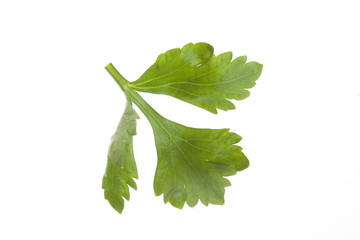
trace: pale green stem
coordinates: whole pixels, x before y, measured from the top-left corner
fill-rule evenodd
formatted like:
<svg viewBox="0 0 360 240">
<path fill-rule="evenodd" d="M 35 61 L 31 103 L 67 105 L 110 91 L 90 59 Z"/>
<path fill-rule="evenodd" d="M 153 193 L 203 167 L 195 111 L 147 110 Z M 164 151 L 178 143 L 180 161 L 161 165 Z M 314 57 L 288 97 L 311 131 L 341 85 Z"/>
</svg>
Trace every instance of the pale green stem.
<svg viewBox="0 0 360 240">
<path fill-rule="evenodd" d="M 125 93 L 126 97 L 131 99 L 131 101 L 135 103 L 148 119 L 152 125 L 155 121 L 157 123 L 162 116 L 157 113 L 138 93 L 129 86 L 129 82 L 123 77 L 111 63 L 109 63 L 105 68 Z"/>
</svg>

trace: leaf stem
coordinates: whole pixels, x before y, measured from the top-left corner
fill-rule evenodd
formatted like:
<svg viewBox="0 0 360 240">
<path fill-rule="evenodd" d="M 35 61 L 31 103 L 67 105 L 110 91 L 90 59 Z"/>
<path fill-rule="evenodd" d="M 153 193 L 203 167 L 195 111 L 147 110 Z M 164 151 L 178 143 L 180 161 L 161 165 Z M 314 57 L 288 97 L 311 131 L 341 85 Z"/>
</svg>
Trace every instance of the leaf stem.
<svg viewBox="0 0 360 240">
<path fill-rule="evenodd" d="M 109 63 L 105 68 L 108 72 L 113 78 L 121 88 L 125 93 L 124 87 L 130 83 L 117 71 L 117 69 L 111 64 L 113 63 Z"/>
<path fill-rule="evenodd" d="M 153 126 L 153 123 L 162 124 L 160 123 L 159 123 L 159 119 L 163 117 L 156 112 L 138 93 L 129 86 L 130 83 L 123 77 L 111 63 L 109 63 L 105 68 L 122 89 L 125 94 L 127 99 L 130 100 L 135 103 L 148 119 Z"/>
</svg>

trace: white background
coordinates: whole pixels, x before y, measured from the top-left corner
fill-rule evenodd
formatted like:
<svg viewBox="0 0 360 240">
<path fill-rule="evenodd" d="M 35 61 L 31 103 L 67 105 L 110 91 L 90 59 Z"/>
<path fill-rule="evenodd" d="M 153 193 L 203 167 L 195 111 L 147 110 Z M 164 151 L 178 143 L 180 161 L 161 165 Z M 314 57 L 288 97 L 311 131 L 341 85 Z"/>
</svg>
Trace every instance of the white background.
<svg viewBox="0 0 360 240">
<path fill-rule="evenodd" d="M 360 239 L 360 174 L 360 126 L 360 48 L 359 9 L 354 1 L 186 1 L 14 1 L 0 2 L 0 239 L 244 239 L 249 240 Z M 156 154 L 151 127 L 143 115 L 138 122 L 138 134 L 135 138 L 135 155 L 139 171 L 138 191 L 132 191 L 130 202 L 126 202 L 124 211 L 121 216 L 104 200 L 101 182 L 105 168 L 108 145 L 125 106 L 123 93 L 103 67 L 111 61 L 127 80 L 136 80 L 154 61 L 159 54 L 169 49 L 201 41 L 214 45 L 216 54 L 233 50 L 234 56 L 247 55 L 250 60 L 265 64 L 262 75 L 246 100 L 235 102 L 237 109 L 215 115 L 167 96 L 141 94 L 161 114 L 170 119 L 192 127 L 228 128 L 244 137 L 240 144 L 250 160 L 251 167 L 229 178 L 233 185 L 226 189 L 226 205 L 205 207 L 199 204 L 194 208 L 176 209 L 154 196 L 152 185 L 156 164 Z"/>
</svg>

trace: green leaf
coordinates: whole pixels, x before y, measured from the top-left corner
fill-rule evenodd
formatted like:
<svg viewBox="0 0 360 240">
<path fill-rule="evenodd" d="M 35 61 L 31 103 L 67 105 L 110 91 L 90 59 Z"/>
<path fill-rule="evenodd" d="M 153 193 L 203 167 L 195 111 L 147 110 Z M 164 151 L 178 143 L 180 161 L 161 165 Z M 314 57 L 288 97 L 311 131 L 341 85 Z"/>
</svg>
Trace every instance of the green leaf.
<svg viewBox="0 0 360 240">
<path fill-rule="evenodd" d="M 115 68 L 111 63 L 106 66 L 107 70 L 125 93 L 129 103 L 110 146 L 107 169 L 103 181 L 103 187 L 105 191 L 105 197 L 116 210 L 121 213 L 124 207 L 124 198 L 129 199 L 130 195 L 128 185 L 136 189 L 136 185 L 133 178 L 138 178 L 132 148 L 132 137 L 135 133 L 137 115 L 131 106 L 131 102 L 135 103 L 148 119 L 153 129 L 158 157 L 158 162 L 154 182 L 154 191 L 157 196 L 163 195 L 165 203 L 169 202 L 177 208 L 183 208 L 185 202 L 191 207 L 195 206 L 199 200 L 204 204 L 224 204 L 225 187 L 231 184 L 225 177 L 233 175 L 249 166 L 249 161 L 243 153 L 241 147 L 236 145 L 242 138 L 226 129 L 202 129 L 187 127 L 171 121 L 163 117 L 154 110 L 136 91 L 141 91 L 160 94 L 166 94 L 205 109 L 213 113 L 217 113 L 217 109 L 227 110 L 236 108 L 230 99 L 240 100 L 249 96 L 247 89 L 252 88 L 262 72 L 262 65 L 256 62 L 246 62 L 246 56 L 239 57 L 232 61 L 232 53 L 228 52 L 215 56 L 211 45 L 204 43 L 190 44 L 185 45 L 182 49 L 172 49 L 160 55 L 152 66 L 137 80 L 129 83 Z"/>
<path fill-rule="evenodd" d="M 133 108 L 130 100 L 128 99 L 125 110 L 115 133 L 112 137 L 111 143 L 109 148 L 107 165 L 105 174 L 103 178 L 103 182 L 102 187 L 104 190 L 105 199 L 107 199 L 114 209 L 121 213 L 124 207 L 124 202 L 123 198 L 129 200 L 130 196 L 128 185 L 136 190 L 137 186 L 133 178 L 138 178 L 138 175 L 133 150 L 133 136 L 136 135 L 136 121 L 139 117 Z"/>
<path fill-rule="evenodd" d="M 154 189 L 157 196 L 164 194 L 164 202 L 169 202 L 174 206 L 178 208 L 182 208 L 185 202 L 191 207 L 195 206 L 200 198 L 202 204 L 224 204 L 224 199 L 225 187 L 230 186 L 230 182 L 223 177 L 233 175 L 238 171 L 245 169 L 249 166 L 248 160 L 242 152 L 242 147 L 233 144 L 237 143 L 242 139 L 239 135 L 229 132 L 229 129 L 199 129 L 184 126 L 171 121 L 163 117 L 144 101 L 140 95 L 130 88 L 125 88 L 126 93 L 147 117 L 152 126 L 154 133 L 158 159 L 154 182 Z"/>
<path fill-rule="evenodd" d="M 241 137 L 234 133 L 229 132 L 229 129 L 199 129 L 187 127 L 162 118 L 158 124 L 154 123 L 153 126 L 158 157 L 158 164 L 156 170 L 154 182 L 154 189 L 157 196 L 164 194 L 164 202 L 169 202 L 174 206 L 178 208 L 182 208 L 185 202 L 191 207 L 195 206 L 200 198 L 203 205 L 214 204 L 224 204 L 224 199 L 225 187 L 230 186 L 230 182 L 223 176 L 230 176 L 243 169 L 247 168 L 249 164 L 248 160 L 242 152 L 240 147 L 232 144 L 238 143 Z"/>
<path fill-rule="evenodd" d="M 128 85 L 134 89 L 140 91 L 161 94 L 165 94 L 179 99 L 209 111 L 213 113 L 217 113 L 217 109 L 228 110 L 235 109 L 234 104 L 227 99 L 241 100 L 249 96 L 249 91 L 245 89 L 253 88 L 262 71 L 262 64 L 255 62 L 250 62 L 246 63 L 246 56 L 239 57 L 232 61 L 232 53 L 228 52 L 215 56 L 213 53 L 213 47 L 206 43 L 200 43 L 194 44 L 190 43 L 181 48 L 172 49 L 158 56 L 156 62 L 137 80 Z"/>
</svg>

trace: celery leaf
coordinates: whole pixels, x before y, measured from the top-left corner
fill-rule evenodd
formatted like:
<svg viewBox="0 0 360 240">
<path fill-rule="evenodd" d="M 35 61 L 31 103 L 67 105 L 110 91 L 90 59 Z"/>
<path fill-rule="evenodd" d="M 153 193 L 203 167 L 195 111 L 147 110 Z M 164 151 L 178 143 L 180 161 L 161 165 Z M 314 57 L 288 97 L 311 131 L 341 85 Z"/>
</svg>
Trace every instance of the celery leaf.
<svg viewBox="0 0 360 240">
<path fill-rule="evenodd" d="M 154 184 L 154 189 L 157 196 L 164 194 L 164 202 L 169 202 L 174 206 L 181 209 L 186 201 L 190 207 L 196 206 L 199 198 L 204 205 L 213 204 L 224 204 L 224 199 L 225 187 L 230 186 L 230 182 L 223 176 L 230 176 L 236 174 L 236 172 L 247 168 L 249 164 L 248 160 L 242 152 L 242 147 L 233 144 L 237 143 L 242 139 L 239 135 L 229 132 L 229 129 L 202 129 L 187 127 L 160 117 L 158 123 L 152 123 L 153 127 L 158 157 L 158 162 L 155 175 Z"/>
<path fill-rule="evenodd" d="M 124 207 L 124 202 L 123 198 L 129 200 L 130 196 L 128 185 L 136 190 L 137 186 L 133 178 L 138 178 L 138 174 L 133 151 L 133 136 L 136 135 L 136 121 L 139 117 L 132 107 L 131 101 L 128 100 L 126 106 L 125 110 L 115 133 L 112 137 L 111 143 L 109 148 L 107 165 L 103 181 L 102 187 L 104 190 L 105 197 L 117 212 L 121 213 Z"/>
<path fill-rule="evenodd" d="M 133 149 L 133 137 L 136 133 L 136 121 L 139 117 L 132 107 L 132 103 L 136 104 L 149 121 L 153 129 L 157 154 L 157 164 L 154 181 L 155 196 L 163 195 L 164 203 L 168 202 L 175 207 L 181 209 L 186 202 L 189 207 L 194 207 L 200 200 L 204 205 L 213 204 L 224 204 L 225 187 L 230 186 L 230 181 L 225 177 L 233 175 L 249 166 L 249 161 L 242 151 L 241 147 L 235 144 L 240 143 L 241 137 L 235 133 L 230 132 L 227 128 L 221 129 L 193 128 L 182 125 L 169 120 L 159 114 L 139 95 L 137 91 L 168 95 L 189 103 L 216 114 L 218 109 L 225 110 L 235 109 L 234 105 L 230 100 L 240 100 L 249 96 L 248 89 L 254 86 L 262 71 L 262 64 L 255 62 L 248 62 L 246 57 L 242 56 L 232 60 L 232 53 L 228 51 L 215 57 L 213 47 L 206 43 L 188 44 L 181 48 L 172 49 L 160 55 L 152 66 L 137 80 L 133 82 L 127 81 L 115 68 L 111 63 L 105 67 L 123 91 L 128 101 L 123 115 L 110 144 L 106 172 L 103 179 L 103 187 L 105 191 L 105 197 L 120 214 L 124 207 L 124 198 L 130 200 L 129 186 L 136 189 L 134 178 L 138 178 Z"/>
<path fill-rule="evenodd" d="M 256 62 L 246 62 L 246 56 L 242 56 L 237 58 L 232 61 L 232 52 L 226 52 L 217 56 L 213 55 L 214 50 L 212 46 L 206 43 L 201 43 L 193 44 L 191 43 L 184 46 L 182 49 L 176 48 L 159 55 L 155 63 L 137 80 L 129 85 L 135 90 L 152 93 L 165 94 L 179 99 L 209 111 L 216 114 L 218 109 L 226 110 L 235 109 L 234 104 L 227 99 L 241 100 L 249 96 L 249 91 L 245 90 L 255 86 L 255 82 L 261 74 L 263 65 Z"/>
</svg>

